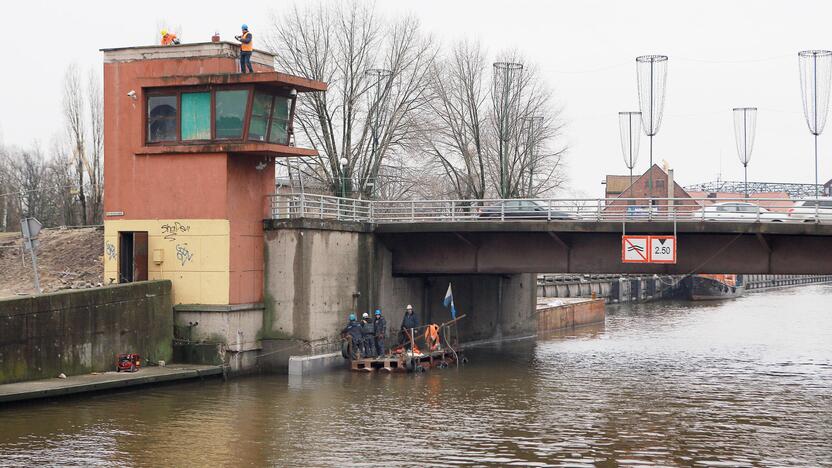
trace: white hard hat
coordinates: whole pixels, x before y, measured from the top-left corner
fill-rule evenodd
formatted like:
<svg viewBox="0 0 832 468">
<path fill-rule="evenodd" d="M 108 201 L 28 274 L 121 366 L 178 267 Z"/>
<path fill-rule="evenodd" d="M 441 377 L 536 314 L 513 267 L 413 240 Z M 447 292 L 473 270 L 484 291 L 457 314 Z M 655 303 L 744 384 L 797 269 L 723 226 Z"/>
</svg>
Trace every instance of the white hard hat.
<svg viewBox="0 0 832 468">
<path fill-rule="evenodd" d="M 413 310 L 413 306 L 409 304 L 406 306 L 406 310 Z"/>
<path fill-rule="evenodd" d="M 369 314 L 366 312 L 362 314 L 362 318 L 369 318 Z"/>
</svg>

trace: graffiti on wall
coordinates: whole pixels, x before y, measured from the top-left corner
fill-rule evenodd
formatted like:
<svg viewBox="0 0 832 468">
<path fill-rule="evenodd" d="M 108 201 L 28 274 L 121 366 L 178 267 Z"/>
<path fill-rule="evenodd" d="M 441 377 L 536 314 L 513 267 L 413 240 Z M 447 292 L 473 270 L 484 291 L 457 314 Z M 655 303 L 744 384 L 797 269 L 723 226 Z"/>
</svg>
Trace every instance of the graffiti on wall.
<svg viewBox="0 0 832 468">
<path fill-rule="evenodd" d="M 181 264 L 183 266 L 192 261 L 193 257 L 193 253 L 189 250 L 187 242 L 183 244 L 176 244 L 176 258 Z"/>
<path fill-rule="evenodd" d="M 105 249 L 108 260 L 112 261 L 116 259 L 116 250 L 115 245 L 108 241 L 105 244 Z"/>
<path fill-rule="evenodd" d="M 178 235 L 181 235 L 189 232 L 191 229 L 190 225 L 186 225 L 177 221 L 172 223 L 168 223 L 161 225 L 161 231 L 164 238 L 169 241 L 175 241 Z"/>
</svg>

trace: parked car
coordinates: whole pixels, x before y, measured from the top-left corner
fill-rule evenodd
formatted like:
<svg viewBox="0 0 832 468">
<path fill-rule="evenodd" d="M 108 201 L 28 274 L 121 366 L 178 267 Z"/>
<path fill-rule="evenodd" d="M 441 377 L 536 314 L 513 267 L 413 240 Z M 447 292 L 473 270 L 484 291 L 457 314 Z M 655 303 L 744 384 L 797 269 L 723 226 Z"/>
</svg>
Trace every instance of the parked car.
<svg viewBox="0 0 832 468">
<path fill-rule="evenodd" d="M 549 210 L 544 206 L 537 202 L 529 200 L 508 200 L 504 201 L 499 201 L 482 207 L 479 212 L 479 218 L 486 218 L 529 219 L 556 220 L 572 220 L 578 218 L 574 214 L 560 210 Z"/>
<path fill-rule="evenodd" d="M 784 215 L 778 213 L 772 212 L 767 209 L 755 204 L 746 202 L 723 202 L 707 206 L 699 210 L 691 212 L 692 219 L 702 219 L 708 221 L 736 221 L 757 220 L 771 222 L 783 222 Z"/>
<path fill-rule="evenodd" d="M 827 197 L 816 200 L 804 200 L 796 202 L 794 206 L 788 211 L 788 216 L 790 220 L 806 222 L 813 222 L 817 219 L 821 221 L 828 221 L 832 220 L 832 198 Z"/>
</svg>

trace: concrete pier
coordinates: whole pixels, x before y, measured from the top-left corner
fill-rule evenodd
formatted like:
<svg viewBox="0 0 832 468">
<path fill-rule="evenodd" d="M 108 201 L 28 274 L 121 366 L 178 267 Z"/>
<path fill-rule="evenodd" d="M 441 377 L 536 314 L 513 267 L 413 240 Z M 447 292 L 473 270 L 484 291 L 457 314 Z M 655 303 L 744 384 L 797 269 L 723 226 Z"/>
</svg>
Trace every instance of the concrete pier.
<svg viewBox="0 0 832 468">
<path fill-rule="evenodd" d="M 223 372 L 223 366 L 177 364 L 171 364 L 164 367 L 147 367 L 133 373 L 112 371 L 108 372 L 71 376 L 64 379 L 54 378 L 37 380 L 0 385 L 0 404 L 30 400 L 59 397 L 69 395 L 125 388 L 166 382 L 179 381 L 200 378 L 221 376 Z"/>
</svg>

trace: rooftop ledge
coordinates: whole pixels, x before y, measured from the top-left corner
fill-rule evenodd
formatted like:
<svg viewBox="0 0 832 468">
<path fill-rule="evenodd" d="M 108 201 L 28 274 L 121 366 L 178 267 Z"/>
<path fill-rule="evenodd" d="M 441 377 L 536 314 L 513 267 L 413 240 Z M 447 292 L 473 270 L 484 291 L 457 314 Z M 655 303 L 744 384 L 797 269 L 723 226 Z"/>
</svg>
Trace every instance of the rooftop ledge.
<svg viewBox="0 0 832 468">
<path fill-rule="evenodd" d="M 261 155 L 277 157 L 305 157 L 318 155 L 317 150 L 271 143 L 255 142 L 230 142 L 228 143 L 217 143 L 174 145 L 161 145 L 145 146 L 136 151 L 136 155 L 158 155 L 181 154 L 230 153 L 237 153 L 255 155 Z"/>
<path fill-rule="evenodd" d="M 139 85 L 144 88 L 209 85 L 224 84 L 268 84 L 273 86 L 290 87 L 300 92 L 327 91 L 327 83 L 278 72 L 256 72 L 254 73 L 230 73 L 172 76 L 145 78 L 138 78 Z"/>
</svg>

